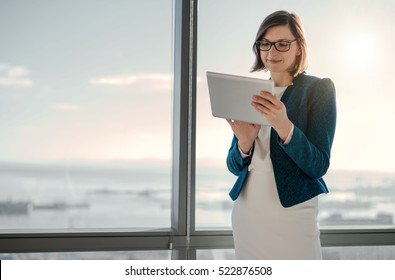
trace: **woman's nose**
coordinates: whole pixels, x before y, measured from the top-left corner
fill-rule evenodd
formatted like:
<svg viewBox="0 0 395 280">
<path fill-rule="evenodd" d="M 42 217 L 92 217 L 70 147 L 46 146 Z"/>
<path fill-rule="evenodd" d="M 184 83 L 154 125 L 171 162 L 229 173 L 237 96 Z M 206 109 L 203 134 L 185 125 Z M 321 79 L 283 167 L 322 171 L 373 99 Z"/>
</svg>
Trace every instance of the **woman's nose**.
<svg viewBox="0 0 395 280">
<path fill-rule="evenodd" d="M 277 53 L 278 53 L 278 52 L 274 45 L 272 45 L 268 52 L 268 54 Z"/>
</svg>

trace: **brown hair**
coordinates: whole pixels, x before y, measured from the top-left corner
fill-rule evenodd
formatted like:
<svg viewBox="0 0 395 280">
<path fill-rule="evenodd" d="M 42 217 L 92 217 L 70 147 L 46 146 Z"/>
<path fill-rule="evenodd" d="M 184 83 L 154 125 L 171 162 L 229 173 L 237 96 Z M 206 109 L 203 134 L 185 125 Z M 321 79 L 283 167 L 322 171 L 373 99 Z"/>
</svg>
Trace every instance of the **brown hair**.
<svg viewBox="0 0 395 280">
<path fill-rule="evenodd" d="M 302 53 L 297 57 L 293 70 L 292 68 L 290 72 L 291 76 L 296 76 L 306 70 L 308 62 L 307 61 L 307 44 L 301 20 L 298 16 L 292 13 L 285 11 L 278 11 L 271 14 L 264 19 L 259 28 L 256 37 L 255 41 L 261 40 L 264 35 L 268 29 L 275 26 L 284 25 L 288 25 L 292 33 L 295 37 Z M 251 71 L 252 72 L 263 70 L 267 70 L 263 62 L 262 62 L 259 49 L 254 42 L 253 51 L 255 55 L 256 59 Z"/>
</svg>

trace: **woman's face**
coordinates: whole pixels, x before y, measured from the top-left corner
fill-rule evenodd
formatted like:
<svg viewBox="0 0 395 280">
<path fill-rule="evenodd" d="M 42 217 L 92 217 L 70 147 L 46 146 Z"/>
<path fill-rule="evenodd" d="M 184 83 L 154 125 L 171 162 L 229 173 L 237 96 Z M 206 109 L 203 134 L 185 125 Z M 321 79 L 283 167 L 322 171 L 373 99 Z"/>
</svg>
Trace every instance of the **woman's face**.
<svg viewBox="0 0 395 280">
<path fill-rule="evenodd" d="M 279 52 L 273 44 L 269 51 L 260 51 L 261 58 L 263 63 L 266 67 L 271 73 L 288 73 L 294 66 L 296 59 L 301 53 L 300 47 L 298 45 L 296 41 L 290 45 L 290 49 L 285 52 Z M 271 42 L 286 41 L 292 41 L 296 39 L 291 32 L 288 25 L 283 25 L 279 26 L 276 26 L 269 28 L 261 39 L 262 40 L 267 40 Z"/>
</svg>

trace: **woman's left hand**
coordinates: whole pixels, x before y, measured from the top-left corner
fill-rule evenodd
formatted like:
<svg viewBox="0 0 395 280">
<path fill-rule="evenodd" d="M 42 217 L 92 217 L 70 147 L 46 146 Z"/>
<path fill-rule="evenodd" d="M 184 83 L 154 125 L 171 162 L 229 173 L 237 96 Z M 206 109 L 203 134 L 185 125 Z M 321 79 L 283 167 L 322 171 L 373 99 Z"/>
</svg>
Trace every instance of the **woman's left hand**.
<svg viewBox="0 0 395 280">
<path fill-rule="evenodd" d="M 282 141 L 284 142 L 288 136 L 288 135 L 292 128 L 292 124 L 287 115 L 285 104 L 279 100 L 269 92 L 261 91 L 259 95 L 254 95 L 252 99 L 252 106 L 265 118 L 266 118 L 269 123 L 277 132 Z"/>
</svg>

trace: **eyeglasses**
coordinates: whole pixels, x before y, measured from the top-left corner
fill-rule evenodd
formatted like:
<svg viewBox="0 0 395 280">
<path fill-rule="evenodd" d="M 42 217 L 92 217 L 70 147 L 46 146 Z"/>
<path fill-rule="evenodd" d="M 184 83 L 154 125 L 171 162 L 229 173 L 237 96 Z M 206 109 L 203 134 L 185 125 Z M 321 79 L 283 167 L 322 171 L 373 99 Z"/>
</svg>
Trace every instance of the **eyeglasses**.
<svg viewBox="0 0 395 280">
<path fill-rule="evenodd" d="M 264 40 L 256 41 L 255 44 L 259 50 L 264 51 L 269 51 L 274 44 L 275 49 L 280 52 L 287 52 L 290 48 L 292 43 L 297 41 L 297 39 L 296 39 L 292 41 L 290 41 L 286 40 L 274 42 L 271 42 L 267 40 Z"/>
</svg>

